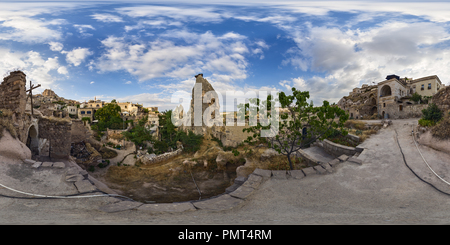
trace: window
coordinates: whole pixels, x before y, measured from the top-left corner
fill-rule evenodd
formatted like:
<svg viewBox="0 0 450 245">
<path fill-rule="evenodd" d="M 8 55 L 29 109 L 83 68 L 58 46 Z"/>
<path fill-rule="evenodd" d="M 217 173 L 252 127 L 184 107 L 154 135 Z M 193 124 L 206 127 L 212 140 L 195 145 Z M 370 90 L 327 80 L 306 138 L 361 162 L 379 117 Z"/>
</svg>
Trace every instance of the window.
<svg viewBox="0 0 450 245">
<path fill-rule="evenodd" d="M 91 114 L 91 111 L 87 111 L 87 114 Z"/>
<path fill-rule="evenodd" d="M 421 85 L 421 90 L 424 90 L 424 84 Z"/>
<path fill-rule="evenodd" d="M 85 111 L 81 111 L 81 114 L 85 114 Z"/>
<path fill-rule="evenodd" d="M 402 111 L 403 109 L 403 105 L 399 105 L 399 111 Z"/>
<path fill-rule="evenodd" d="M 383 103 L 383 107 L 386 107 L 386 105 L 387 104 Z"/>
<path fill-rule="evenodd" d="M 430 91 L 431 87 L 431 83 L 428 84 L 428 88 Z"/>
<path fill-rule="evenodd" d="M 96 107 L 99 107 L 99 104 L 97 104 Z"/>
</svg>

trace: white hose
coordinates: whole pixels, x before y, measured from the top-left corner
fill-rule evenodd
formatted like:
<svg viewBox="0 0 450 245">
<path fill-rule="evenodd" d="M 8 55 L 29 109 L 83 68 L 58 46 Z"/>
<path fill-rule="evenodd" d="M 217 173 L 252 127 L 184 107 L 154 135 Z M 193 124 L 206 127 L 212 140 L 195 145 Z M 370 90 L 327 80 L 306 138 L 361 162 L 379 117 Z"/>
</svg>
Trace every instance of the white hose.
<svg viewBox="0 0 450 245">
<path fill-rule="evenodd" d="M 441 180 L 447 184 L 450 185 L 450 183 L 445 180 L 435 173 L 423 156 L 419 148 L 418 147 L 417 142 L 416 144 L 414 133 L 413 134 L 413 138 L 415 145 L 421 156 L 423 160 L 431 171 L 432 171 L 434 175 L 435 175 Z M 414 129 L 411 131 L 414 132 Z"/>
<path fill-rule="evenodd" d="M 26 195 L 34 196 L 37 197 L 54 198 L 81 198 L 98 197 L 116 196 L 120 196 L 121 195 L 109 194 L 96 195 L 78 196 L 53 196 L 45 195 L 33 194 L 20 191 L 14 189 L 6 186 L 2 184 L 0 184 L 0 186 L 1 186 L 12 191 Z"/>
</svg>

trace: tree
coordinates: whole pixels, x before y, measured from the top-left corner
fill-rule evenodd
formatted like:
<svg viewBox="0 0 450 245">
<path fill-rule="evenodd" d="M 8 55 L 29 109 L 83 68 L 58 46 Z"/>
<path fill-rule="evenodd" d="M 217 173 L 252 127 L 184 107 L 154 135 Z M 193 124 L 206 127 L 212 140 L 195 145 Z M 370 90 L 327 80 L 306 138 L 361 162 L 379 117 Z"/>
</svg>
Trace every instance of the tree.
<svg viewBox="0 0 450 245">
<path fill-rule="evenodd" d="M 152 141 L 154 140 L 151 132 L 145 125 L 148 119 L 148 116 L 147 116 L 139 120 L 138 124 L 134 126 L 131 130 L 122 132 L 122 135 L 128 140 L 134 143 L 136 147 L 136 149 L 141 146 L 144 146 L 144 142 L 147 141 Z"/>
<path fill-rule="evenodd" d="M 99 121 L 108 122 L 112 120 L 114 118 L 119 118 L 120 120 L 120 114 L 121 110 L 120 106 L 115 103 L 112 102 L 101 108 L 96 111 L 95 116 Z"/>
<path fill-rule="evenodd" d="M 422 100 L 422 96 L 420 95 L 416 92 L 412 95 L 411 100 L 417 103 L 418 102 Z"/>
<path fill-rule="evenodd" d="M 318 139 L 322 140 L 339 131 L 345 136 L 348 132 L 344 130 L 344 123 L 350 117 L 343 110 L 336 106 L 330 106 L 329 101 L 324 101 L 322 106 L 316 107 L 306 101 L 310 97 L 308 91 L 302 92 L 292 88 L 292 95 L 287 95 L 280 91 L 278 100 L 282 108 L 287 109 L 286 113 L 280 113 L 281 120 L 271 120 L 271 124 L 267 126 L 262 126 L 258 121 L 258 125 L 246 128 L 242 131 L 254 134 L 248 138 L 245 142 L 252 143 L 258 142 L 267 144 L 268 147 L 276 150 L 277 152 L 287 156 L 291 171 L 293 167 L 291 156 L 298 150 L 304 148 Z M 278 135 L 270 137 L 261 137 L 261 129 L 269 129 L 272 123 L 277 123 L 279 127 Z M 270 98 L 267 102 L 275 103 Z M 269 118 L 270 111 L 266 114 Z"/>
<path fill-rule="evenodd" d="M 195 152 L 200 149 L 201 144 L 203 139 L 203 135 L 199 135 L 194 133 L 193 131 L 189 130 L 188 133 L 181 131 L 177 132 L 176 138 L 183 144 L 183 150 L 187 152 Z"/>
<path fill-rule="evenodd" d="M 168 110 L 158 115 L 159 119 L 159 123 L 161 127 L 160 130 L 161 140 L 167 141 L 170 147 L 176 147 L 176 140 L 174 140 L 177 132 L 175 129 L 176 128 L 172 122 L 171 119 L 172 110 Z"/>
</svg>

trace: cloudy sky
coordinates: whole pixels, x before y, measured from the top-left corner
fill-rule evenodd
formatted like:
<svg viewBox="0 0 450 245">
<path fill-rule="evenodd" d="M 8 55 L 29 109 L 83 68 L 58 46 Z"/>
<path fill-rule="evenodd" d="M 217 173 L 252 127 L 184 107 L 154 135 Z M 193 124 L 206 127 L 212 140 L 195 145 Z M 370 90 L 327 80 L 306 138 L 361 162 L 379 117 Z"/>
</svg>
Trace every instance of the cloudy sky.
<svg viewBox="0 0 450 245">
<path fill-rule="evenodd" d="M 215 89 L 224 94 L 228 91 L 290 91 L 291 87 L 309 91 L 314 104 L 321 104 L 324 99 L 335 103 L 355 87 L 383 81 L 387 75 L 394 74 L 404 77 L 418 78 L 431 75 L 438 75 L 442 82 L 449 85 L 450 78 L 450 3 L 435 2 L 327 1 L 255 1 L 247 0 L 209 1 L 140 1 L 133 3 L 122 1 L 75 2 L 57 1 L 0 2 L 0 73 L 4 76 L 13 70 L 21 69 L 34 84 L 41 84 L 40 92 L 47 88 L 54 90 L 59 96 L 80 101 L 92 99 L 128 101 L 159 107 L 161 111 L 175 107 L 171 102 L 172 94 L 178 91 L 190 92 L 195 82 L 195 75 L 202 73 Z"/>
</svg>

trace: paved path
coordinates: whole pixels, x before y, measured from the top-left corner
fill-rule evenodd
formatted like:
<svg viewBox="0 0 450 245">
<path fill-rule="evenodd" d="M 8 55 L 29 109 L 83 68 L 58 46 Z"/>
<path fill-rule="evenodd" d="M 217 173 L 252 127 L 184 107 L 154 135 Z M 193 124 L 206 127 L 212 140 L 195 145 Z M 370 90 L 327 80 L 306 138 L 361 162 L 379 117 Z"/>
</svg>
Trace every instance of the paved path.
<svg viewBox="0 0 450 245">
<path fill-rule="evenodd" d="M 199 210 L 173 214 L 156 214 L 134 209 L 120 212 L 108 213 L 100 210 L 101 207 L 117 202 L 117 198 L 109 197 L 63 200 L 43 200 L 15 199 L 0 197 L 0 223 L 5 224 L 450 224 L 450 196 L 442 193 L 420 180 L 405 164 L 397 142 L 398 141 L 408 164 L 421 178 L 437 186 L 441 191 L 450 193 L 450 187 L 436 178 L 426 166 L 415 148 L 411 135 L 411 126 L 416 120 L 394 120 L 392 125 L 365 141 L 361 146 L 366 148 L 358 158 L 363 160 L 363 165 L 344 163 L 335 168 L 333 173 L 324 175 L 314 175 L 299 179 L 279 179 L 271 178 L 263 183 L 243 202 L 231 210 L 219 211 Z M 18 169 L 17 164 L 0 159 L 0 182 L 36 192 L 49 194 L 73 191 L 72 186 L 53 185 L 48 182 L 57 183 L 61 177 L 61 169 L 41 170 L 35 173 L 26 169 Z M 450 156 L 420 145 L 421 152 L 438 174 L 450 181 Z M 1 194 L 13 194 L 7 190 L 0 189 Z"/>
</svg>

